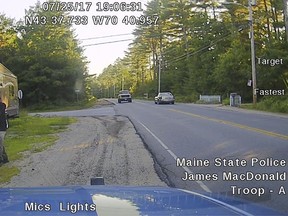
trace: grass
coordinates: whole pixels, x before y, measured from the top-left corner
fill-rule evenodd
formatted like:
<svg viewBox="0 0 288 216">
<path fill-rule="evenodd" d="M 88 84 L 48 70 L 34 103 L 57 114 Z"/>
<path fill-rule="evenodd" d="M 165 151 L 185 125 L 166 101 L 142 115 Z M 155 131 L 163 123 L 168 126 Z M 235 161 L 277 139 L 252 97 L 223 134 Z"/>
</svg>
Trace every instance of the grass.
<svg viewBox="0 0 288 216">
<path fill-rule="evenodd" d="M 36 152 L 40 152 L 46 149 L 50 146 L 53 145 L 58 138 L 57 133 L 61 132 L 65 130 L 69 124 L 76 122 L 76 119 L 72 118 L 64 117 L 49 117 L 29 116 L 27 112 L 56 111 L 74 110 L 92 107 L 93 105 L 97 104 L 97 100 L 94 99 L 87 102 L 80 101 L 72 104 L 70 103 L 59 102 L 58 104 L 43 104 L 32 107 L 29 107 L 29 111 L 22 108 L 20 114 L 20 118 L 9 119 L 9 128 L 7 131 L 5 138 L 5 146 L 8 157 L 10 162 L 21 160 L 25 154 L 31 154 Z M 0 166 L 0 184 L 2 183 L 9 182 L 13 176 L 17 175 L 20 171 L 18 167 L 13 166 L 11 162 Z"/>
<path fill-rule="evenodd" d="M 29 107 L 29 111 L 34 112 L 54 111 L 63 111 L 74 110 L 78 110 L 91 107 L 91 106 L 95 105 L 96 102 L 97 104 L 97 99 L 95 98 L 88 101 L 84 101 L 86 102 L 81 101 L 72 103 L 64 102 L 60 102 L 56 104 L 47 103 L 43 103 L 35 105 Z"/>
<path fill-rule="evenodd" d="M 256 105 L 250 104 L 243 104 L 242 103 L 241 108 L 257 110 L 265 111 L 269 112 L 280 113 L 288 113 L 288 97 L 286 96 L 282 97 L 273 97 L 265 98 L 257 103 Z"/>
<path fill-rule="evenodd" d="M 7 131 L 5 139 L 5 146 L 8 157 L 10 162 L 14 161 L 19 160 L 23 157 L 23 152 L 33 153 L 42 151 L 53 145 L 58 138 L 57 133 L 64 131 L 70 123 L 76 122 L 76 119 L 65 117 L 42 117 L 30 116 L 25 112 L 20 112 L 20 118 L 10 119 L 9 122 L 9 128 Z M 9 182 L 12 177 L 20 172 L 19 168 L 11 165 L 10 163 L 0 166 L 0 183 Z"/>
<path fill-rule="evenodd" d="M 12 166 L 14 167 L 3 166 L 1 167 L 0 168 L 0 183 L 2 183 L 10 181 L 12 177 L 16 175 L 20 172 L 19 168 Z"/>
</svg>

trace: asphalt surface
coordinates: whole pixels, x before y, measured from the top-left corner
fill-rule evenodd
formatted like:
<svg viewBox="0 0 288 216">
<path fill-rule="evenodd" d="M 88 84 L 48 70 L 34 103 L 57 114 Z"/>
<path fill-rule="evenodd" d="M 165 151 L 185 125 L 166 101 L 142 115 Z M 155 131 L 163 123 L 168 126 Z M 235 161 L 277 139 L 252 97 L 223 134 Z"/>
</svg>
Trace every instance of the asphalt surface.
<svg viewBox="0 0 288 216">
<path fill-rule="evenodd" d="M 287 198 L 288 188 L 287 177 L 288 127 L 288 115 L 284 115 L 245 110 L 237 108 L 211 105 L 184 104 L 178 103 L 174 105 L 157 105 L 152 101 L 135 100 L 131 103 L 124 103 L 118 104 L 116 99 L 109 99 L 115 106 L 94 107 L 90 109 L 72 111 L 41 113 L 41 115 L 59 115 L 63 116 L 92 117 L 99 116 L 103 119 L 120 116 L 128 117 L 153 157 L 155 162 L 154 167 L 161 178 L 170 186 L 203 193 L 211 193 L 238 197 L 267 206 L 288 214 Z M 127 155 L 135 154 L 127 150 Z M 256 178 L 246 180 L 246 176 Z M 131 136 L 127 134 L 127 139 Z"/>
<path fill-rule="evenodd" d="M 164 174 L 162 176 L 170 186 L 206 193 L 211 192 L 236 196 L 288 213 L 287 199 L 288 187 L 287 178 L 288 126 L 288 116 L 251 111 L 228 107 L 186 104 L 164 105 L 155 105 L 153 101 L 145 101 L 135 100 L 131 103 L 116 104 L 116 100 L 109 100 L 115 103 L 114 107 L 116 115 L 123 115 L 128 117 L 132 122 L 145 143 L 161 167 Z M 240 174 L 250 177 L 254 176 L 254 179 L 239 179 Z M 225 178 L 230 171 L 233 178 L 229 179 Z M 192 162 L 185 165 L 184 162 Z"/>
</svg>

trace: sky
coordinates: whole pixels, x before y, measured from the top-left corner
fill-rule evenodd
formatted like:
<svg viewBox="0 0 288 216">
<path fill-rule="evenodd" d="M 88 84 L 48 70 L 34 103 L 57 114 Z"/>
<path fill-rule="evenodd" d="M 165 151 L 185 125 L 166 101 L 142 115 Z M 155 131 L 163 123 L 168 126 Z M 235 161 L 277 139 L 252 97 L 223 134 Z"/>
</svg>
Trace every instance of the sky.
<svg viewBox="0 0 288 216">
<path fill-rule="evenodd" d="M 121 1 L 111 0 L 67 0 L 61 1 L 63 4 L 66 2 L 80 3 L 86 8 L 86 2 L 92 2 L 92 4 L 88 11 L 76 11 L 70 14 L 76 16 L 88 16 L 88 23 L 84 25 L 74 25 L 73 27 L 75 30 L 77 37 L 81 42 L 85 50 L 84 54 L 90 62 L 88 66 L 89 70 L 89 74 L 100 74 L 104 68 L 111 64 L 113 64 L 118 57 L 124 57 L 125 53 L 128 49 L 128 46 L 133 40 L 120 42 L 110 43 L 99 45 L 85 46 L 93 44 L 133 39 L 132 32 L 136 25 L 129 24 L 127 25 L 121 22 L 125 16 L 132 16 L 139 17 L 142 12 L 123 11 L 125 12 L 117 11 L 102 12 L 95 10 L 98 8 L 97 4 L 103 6 L 103 2 L 116 3 L 120 3 Z M 7 17 L 13 18 L 17 21 L 21 19 L 24 20 L 25 13 L 25 9 L 28 10 L 31 6 L 35 6 L 37 0 L 9 0 L 1 3 L 0 13 L 4 13 Z M 103 24 L 101 25 L 94 25 L 92 16 L 103 16 L 101 15 L 110 17 L 114 16 L 114 24 L 116 25 L 111 24 L 111 19 L 108 25 Z M 128 3 L 133 2 L 138 2 L 143 9 L 148 0 L 124 0 L 122 1 Z M 40 2 L 43 7 L 47 5 L 45 0 L 40 0 Z M 98 38 L 92 40 L 88 38 Z"/>
</svg>

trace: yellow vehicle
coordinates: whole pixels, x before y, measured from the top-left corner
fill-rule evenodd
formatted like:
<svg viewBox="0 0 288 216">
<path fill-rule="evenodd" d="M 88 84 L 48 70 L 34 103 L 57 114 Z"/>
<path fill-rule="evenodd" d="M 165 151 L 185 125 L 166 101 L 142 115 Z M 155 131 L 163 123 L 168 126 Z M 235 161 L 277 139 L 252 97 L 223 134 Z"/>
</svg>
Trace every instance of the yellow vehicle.
<svg viewBox="0 0 288 216">
<path fill-rule="evenodd" d="M 15 117 L 19 115 L 19 103 L 18 94 L 22 97 L 22 92 L 20 91 L 18 92 L 18 84 L 17 77 L 8 69 L 2 64 L 0 62 L 0 95 L 2 99 L 2 101 L 6 104 L 7 108 L 7 116 L 10 117 Z"/>
</svg>

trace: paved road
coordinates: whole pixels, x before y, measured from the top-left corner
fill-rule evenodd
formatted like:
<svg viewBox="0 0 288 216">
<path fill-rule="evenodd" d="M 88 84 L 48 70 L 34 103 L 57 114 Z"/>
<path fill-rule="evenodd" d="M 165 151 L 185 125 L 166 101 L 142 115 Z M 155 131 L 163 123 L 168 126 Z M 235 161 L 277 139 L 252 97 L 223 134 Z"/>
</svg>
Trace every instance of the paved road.
<svg viewBox="0 0 288 216">
<path fill-rule="evenodd" d="M 110 100 L 115 103 L 114 108 L 117 115 L 124 115 L 130 118 L 137 130 L 160 165 L 171 186 L 202 192 L 211 192 L 239 196 L 252 200 L 260 204 L 272 207 L 288 213 L 287 198 L 288 189 L 287 178 L 288 126 L 288 116 L 263 113 L 216 106 L 186 104 L 164 105 L 156 105 L 152 102 L 136 100 L 131 103 L 125 103 L 117 104 L 115 100 Z M 254 179 L 245 179 L 254 177 Z"/>
</svg>

